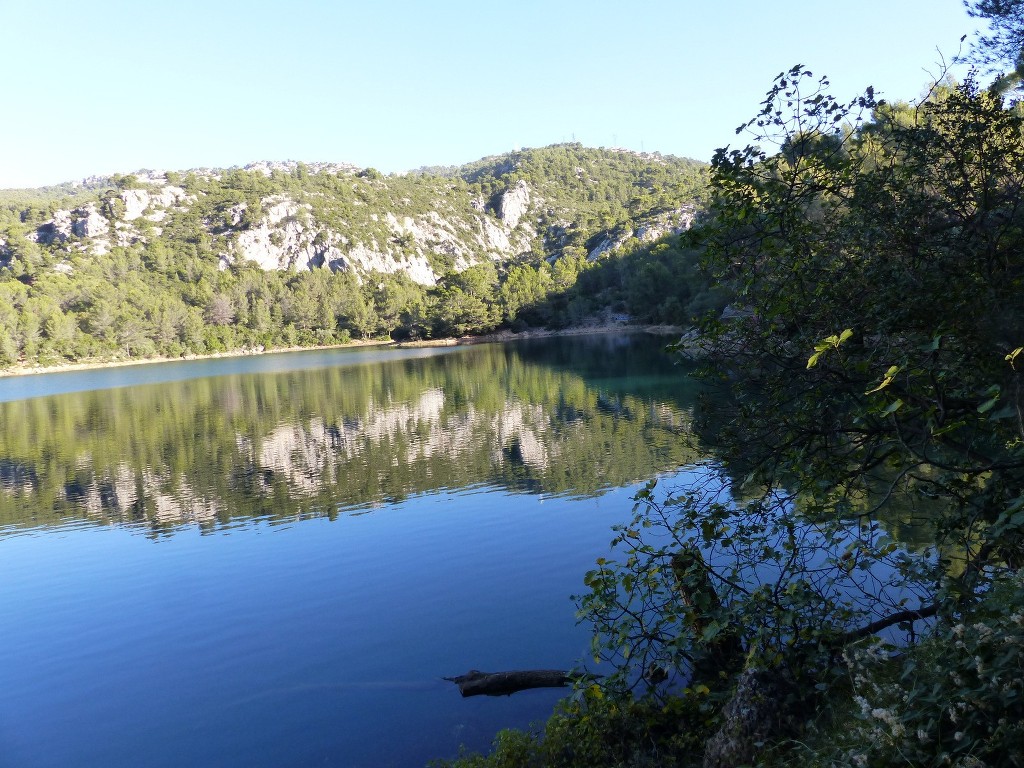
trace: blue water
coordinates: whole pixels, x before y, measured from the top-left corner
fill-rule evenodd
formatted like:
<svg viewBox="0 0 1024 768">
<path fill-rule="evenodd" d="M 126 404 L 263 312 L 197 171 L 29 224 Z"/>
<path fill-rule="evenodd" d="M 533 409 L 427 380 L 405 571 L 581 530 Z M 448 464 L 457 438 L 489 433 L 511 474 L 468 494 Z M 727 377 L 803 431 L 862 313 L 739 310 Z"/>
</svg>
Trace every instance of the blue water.
<svg viewBox="0 0 1024 768">
<path fill-rule="evenodd" d="M 559 668 L 586 657 L 588 632 L 575 624 L 570 594 L 581 590 L 580 576 L 607 547 L 609 529 L 629 503 L 626 489 L 587 502 L 529 497 L 511 499 L 492 488 L 412 499 L 383 513 L 314 520 L 288 526 L 258 524 L 205 536 L 193 530 L 155 541 L 120 529 L 70 528 L 8 538 L 2 543 L 0 617 L 3 624 L 0 719 L 1 764 L 9 766 L 149 766 L 422 765 L 429 757 L 454 756 L 460 744 L 484 748 L 497 729 L 542 718 L 563 691 L 528 691 L 512 697 L 461 699 L 454 686 L 439 679 L 474 669 Z"/>
<path fill-rule="evenodd" d="M 455 686 L 440 679 L 474 669 L 566 668 L 589 658 L 589 628 L 577 625 L 571 595 L 583 591 L 582 576 L 608 549 L 612 526 L 628 518 L 632 494 L 645 478 L 617 474 L 620 457 L 592 477 L 618 440 L 674 446 L 686 402 L 658 400 L 681 376 L 668 365 L 653 374 L 619 341 L 592 340 L 571 346 L 496 347 L 484 350 L 334 351 L 168 364 L 4 380 L 0 392 L 0 521 L 0 767 L 5 768 L 208 766 L 415 766 L 468 749 L 485 749 L 498 730 L 544 720 L 565 690 L 533 690 L 506 697 L 461 699 Z M 323 422 L 350 430 L 346 443 L 318 443 L 308 456 L 296 448 L 283 471 L 254 444 Z M 384 430 L 385 415 L 444 400 L 439 415 L 416 412 Z M 646 474 L 676 472 L 680 459 L 659 447 Z M 362 374 L 330 379 L 331 369 L 355 365 Z M 384 478 L 360 497 L 361 474 Z M 404 456 L 416 456 L 415 471 L 406 478 Z M 196 439 L 186 452 L 166 441 Z M 499 378 L 508 398 L 503 404 L 494 396 Z M 572 372 L 584 367 L 598 386 Z M 621 413 L 599 405 L 615 400 Z"/>
</svg>

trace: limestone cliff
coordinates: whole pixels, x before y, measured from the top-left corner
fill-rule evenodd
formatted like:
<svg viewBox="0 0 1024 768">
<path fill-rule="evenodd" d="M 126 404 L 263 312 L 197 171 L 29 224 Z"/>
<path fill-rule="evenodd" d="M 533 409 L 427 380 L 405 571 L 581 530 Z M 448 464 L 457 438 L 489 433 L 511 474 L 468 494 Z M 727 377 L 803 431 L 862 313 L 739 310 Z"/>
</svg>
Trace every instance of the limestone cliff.
<svg viewBox="0 0 1024 768">
<path fill-rule="evenodd" d="M 322 199 L 307 202 L 308 195 L 291 192 L 263 196 L 254 202 L 244 201 L 223 208 L 218 217 L 203 216 L 204 230 L 210 235 L 223 269 L 241 260 L 252 261 L 265 270 L 315 269 L 352 270 L 360 274 L 404 272 L 419 284 L 434 285 L 443 270 L 459 270 L 483 260 L 504 260 L 529 251 L 540 234 L 526 224 L 531 198 L 530 187 L 522 181 L 501 196 L 497 211 L 467 201 L 460 207 L 447 200 L 437 200 L 425 211 L 365 207 L 348 209 L 346 220 L 336 221 Z M 91 203 L 78 208 L 57 210 L 51 219 L 37 226 L 28 239 L 72 253 L 105 254 L 114 246 L 144 245 L 163 231 L 155 225 L 206 207 L 203 192 L 191 194 L 159 177 L 147 187 L 122 190 L 107 196 L 101 204 Z"/>
</svg>

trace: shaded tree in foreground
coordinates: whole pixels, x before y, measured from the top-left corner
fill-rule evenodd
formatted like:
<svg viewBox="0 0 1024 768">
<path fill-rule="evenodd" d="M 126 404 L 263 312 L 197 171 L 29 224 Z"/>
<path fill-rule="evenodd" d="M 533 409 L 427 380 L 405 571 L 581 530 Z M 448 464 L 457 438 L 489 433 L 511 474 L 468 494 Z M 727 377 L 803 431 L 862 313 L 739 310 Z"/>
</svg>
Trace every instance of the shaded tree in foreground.
<svg viewBox="0 0 1024 768">
<path fill-rule="evenodd" d="M 788 728 L 802 727 L 825 692 L 833 700 L 852 691 L 848 660 L 867 638 L 902 629 L 901 643 L 925 640 L 952 653 L 939 668 L 906 651 L 888 672 L 903 681 L 894 707 L 870 706 L 857 714 L 862 736 L 885 725 L 882 736 L 865 736 L 861 757 L 872 751 L 881 764 L 901 754 L 912 762 L 978 755 L 979 759 L 1019 766 L 1021 733 L 1020 627 L 992 607 L 997 595 L 1022 591 L 1017 568 L 1024 562 L 1024 406 L 1019 371 L 1024 362 L 1024 140 L 1019 112 L 970 81 L 937 87 L 924 103 L 910 109 L 876 101 L 871 90 L 845 105 L 826 94 L 827 83 L 799 67 L 779 75 L 759 114 L 739 130 L 750 130 L 757 143 L 740 150 L 720 150 L 713 161 L 713 221 L 701 232 L 711 268 L 739 297 L 730 319 L 705 326 L 707 373 L 729 384 L 733 397 L 729 412 L 709 415 L 722 451 L 723 467 L 707 467 L 702 482 L 662 499 L 652 485 L 638 496 L 634 519 L 619 530 L 615 544 L 626 552 L 619 562 L 600 562 L 588 577 L 581 613 L 597 625 L 595 653 L 617 663 L 610 685 L 679 694 L 679 672 L 688 683 L 684 695 L 731 696 L 738 679 L 749 689 L 752 676 L 770 672 L 776 704 L 769 731 L 776 742 Z M 994 656 L 992 673 L 966 692 L 946 674 L 964 641 L 949 635 L 992 613 L 1012 653 Z M 927 544 L 916 548 L 892 536 L 902 527 L 923 530 Z M 721 658 L 722 643 L 740 641 L 744 658 Z M 853 692 L 869 704 L 863 674 L 852 682 Z M 730 760 L 753 760 L 753 740 Z M 696 553 L 685 568 L 675 567 L 680 553 Z M 951 714 L 944 702 L 964 700 Z M 884 686 L 870 689 L 881 702 Z"/>
</svg>

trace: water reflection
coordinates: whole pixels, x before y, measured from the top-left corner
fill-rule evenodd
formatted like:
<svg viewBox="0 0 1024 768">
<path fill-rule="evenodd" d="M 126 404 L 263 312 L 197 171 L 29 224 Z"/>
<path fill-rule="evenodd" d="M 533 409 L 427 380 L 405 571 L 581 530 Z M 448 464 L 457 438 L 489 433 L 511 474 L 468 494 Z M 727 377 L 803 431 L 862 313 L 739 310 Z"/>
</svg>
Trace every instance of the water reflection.
<svg viewBox="0 0 1024 768">
<path fill-rule="evenodd" d="M 77 391 L 0 403 L 0 615 L 4 620 L 4 663 L 0 667 L 0 763 L 6 766 L 129 765 L 152 767 L 187 765 L 423 765 L 430 757 L 454 757 L 461 745 L 484 750 L 500 727 L 524 727 L 545 717 L 563 690 L 538 690 L 492 700 L 463 700 L 439 678 L 468 670 L 564 667 L 588 656 L 589 629 L 577 625 L 569 595 L 583 591 L 582 574 L 609 553 L 610 526 L 625 522 L 637 483 L 692 462 L 702 453 L 692 434 L 694 386 L 651 339 L 578 338 L 378 357 L 335 352 L 276 356 L 274 370 L 257 373 L 214 362 L 190 367 L 196 376 L 156 382 L 119 369 L 115 389 L 91 390 L 89 380 L 73 379 Z M 675 475 L 680 486 L 709 477 L 702 466 Z"/>
<path fill-rule="evenodd" d="M 655 339 L 591 337 L 464 348 L 430 356 L 417 351 L 384 359 L 337 353 L 335 367 L 324 367 L 331 353 L 319 353 L 315 369 L 299 356 L 302 369 L 177 380 L 0 403 L 0 528 L 8 531 L 86 520 L 167 532 L 189 525 L 207 530 L 252 519 L 294 520 L 374 507 L 415 495 L 482 484 L 522 493 L 586 496 L 623 486 L 693 460 L 698 455 L 690 442 L 681 438 L 690 432 L 692 394 Z"/>
</svg>

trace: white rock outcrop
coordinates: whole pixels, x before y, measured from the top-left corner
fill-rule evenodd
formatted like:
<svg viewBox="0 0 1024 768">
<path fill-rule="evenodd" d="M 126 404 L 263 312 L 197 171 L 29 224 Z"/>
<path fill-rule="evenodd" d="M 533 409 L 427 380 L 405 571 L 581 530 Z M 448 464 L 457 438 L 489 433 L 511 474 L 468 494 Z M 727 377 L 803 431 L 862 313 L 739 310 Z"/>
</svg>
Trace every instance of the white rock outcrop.
<svg viewBox="0 0 1024 768">
<path fill-rule="evenodd" d="M 696 208 L 692 206 L 687 206 L 659 216 L 654 220 L 638 226 L 635 233 L 636 237 L 644 242 L 653 242 L 663 237 L 674 234 L 678 234 L 687 230 L 691 227 L 696 217 Z"/>
<path fill-rule="evenodd" d="M 375 247 L 372 248 L 362 244 L 352 245 L 342 258 L 349 268 L 353 268 L 360 272 L 368 272 L 373 271 L 391 274 L 401 271 L 406 272 L 412 280 L 425 285 L 432 285 L 436 283 L 437 277 L 425 255 L 402 255 L 396 256 Z"/>
<path fill-rule="evenodd" d="M 638 226 L 635 230 L 627 228 L 615 234 L 606 234 L 588 254 L 588 261 L 593 262 L 608 253 L 623 247 L 633 237 L 647 244 L 667 236 L 684 232 L 691 227 L 696 217 L 696 206 L 684 206 L 675 210 L 659 214 Z"/>
<path fill-rule="evenodd" d="M 146 210 L 150 208 L 159 209 L 166 209 L 176 205 L 187 197 L 185 190 L 179 187 L 168 185 L 156 190 L 144 189 L 130 189 L 121 191 L 118 196 L 124 205 L 125 209 L 123 216 L 124 220 L 131 221 L 143 216 Z"/>
<path fill-rule="evenodd" d="M 499 200 L 498 209 L 498 218 L 510 229 L 515 229 L 528 210 L 530 202 L 530 190 L 525 180 L 520 180 L 516 185 L 502 194 Z"/>
<path fill-rule="evenodd" d="M 55 242 L 64 242 L 73 235 L 73 219 L 72 212 L 68 210 L 59 210 L 55 212 L 52 220 L 41 225 L 33 232 L 28 235 L 28 239 L 45 245 Z"/>
<path fill-rule="evenodd" d="M 96 237 L 107 233 L 109 229 L 109 225 L 107 221 L 96 209 L 94 203 L 74 211 L 79 217 L 74 220 L 72 224 L 72 230 L 75 235 L 79 237 L 86 238 Z"/>
<path fill-rule="evenodd" d="M 27 237 L 42 244 L 62 244 L 61 251 L 98 256 L 116 247 L 145 246 L 167 228 L 175 215 L 199 203 L 209 243 L 220 256 L 222 269 L 241 260 L 252 261 L 265 270 L 313 269 L 350 270 L 361 279 L 370 272 L 403 273 L 422 285 L 435 285 L 444 270 L 459 271 L 485 261 L 501 261 L 537 251 L 542 238 L 546 249 L 556 249 L 567 240 L 574 219 L 555 205 L 546 203 L 539 190 L 521 178 L 498 196 L 485 198 L 479 191 L 454 182 L 428 201 L 415 195 L 396 194 L 392 180 L 337 164 L 255 163 L 246 168 L 269 176 L 323 173 L 338 177 L 296 192 L 280 192 L 257 201 L 249 194 L 199 201 L 206 193 L 199 188 L 193 195 L 167 181 L 164 174 L 148 173 L 138 188 L 103 192 L 104 202 L 93 202 L 71 210 L 61 210 Z M 617 249 L 657 239 L 689 228 L 696 214 L 693 205 L 653 216 L 622 230 L 604 233 L 588 255 L 591 260 Z M 210 180 L 220 178 L 215 171 L 189 171 Z"/>
<path fill-rule="evenodd" d="M 293 266 L 299 269 L 308 269 L 323 266 L 323 256 L 311 243 L 306 229 L 299 218 L 300 211 L 309 211 L 310 205 L 301 206 L 293 200 L 278 198 L 267 198 L 265 216 L 256 227 L 239 232 L 234 243 L 234 252 L 237 257 L 256 262 L 263 270 L 287 269 Z M 236 226 L 240 221 L 244 203 L 230 209 L 229 216 Z"/>
</svg>

